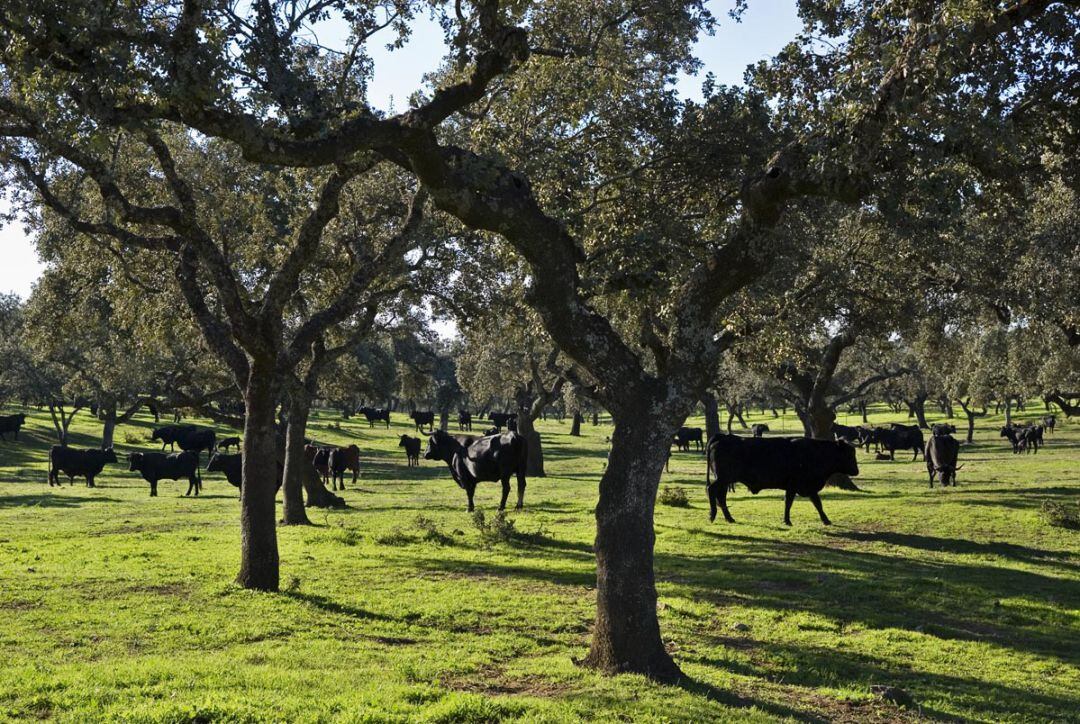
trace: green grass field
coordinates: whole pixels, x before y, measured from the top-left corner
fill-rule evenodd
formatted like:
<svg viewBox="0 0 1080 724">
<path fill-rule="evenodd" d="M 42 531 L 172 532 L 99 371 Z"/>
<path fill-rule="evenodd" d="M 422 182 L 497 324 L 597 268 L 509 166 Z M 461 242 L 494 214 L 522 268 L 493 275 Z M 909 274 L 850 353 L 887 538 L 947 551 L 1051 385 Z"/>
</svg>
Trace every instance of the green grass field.
<svg viewBox="0 0 1080 724">
<path fill-rule="evenodd" d="M 511 514 L 516 536 L 482 536 L 442 463 L 408 469 L 396 438 L 408 429 L 401 414 L 389 432 L 323 415 L 312 418 L 312 435 L 322 442 L 356 442 L 363 450 L 364 476 L 346 492 L 348 511 L 311 511 L 315 526 L 280 529 L 283 593 L 252 593 L 231 585 L 239 559 L 237 492 L 217 475 L 205 475 L 204 496 L 184 499 L 185 483 L 163 482 L 159 499 L 121 465 L 109 467 L 95 488 L 46 486 L 46 457 L 53 438 L 47 415 L 34 412 L 19 442 L 0 442 L 0 719 L 188 721 L 898 721 L 1080 721 L 1080 532 L 1049 526 L 1039 512 L 1043 501 L 1077 502 L 1080 497 L 1080 424 L 1062 425 L 1039 455 L 1014 456 L 997 434 L 1000 419 L 981 419 L 975 445 L 962 448 L 959 488 L 928 490 L 923 462 L 879 462 L 859 451 L 861 493 L 826 489 L 822 498 L 834 526 L 823 527 L 808 500 L 796 501 L 791 530 L 782 526 L 782 494 L 751 495 L 741 486 L 729 499 L 737 524 L 708 523 L 702 455 L 676 452 L 662 486 L 683 486 L 691 496 L 689 508 L 657 506 L 657 567 L 663 635 L 689 679 L 681 686 L 657 685 L 637 676 L 602 677 L 572 663 L 586 652 L 593 611 L 592 511 L 611 427 L 584 425 L 581 440 L 569 437 L 569 422 L 543 422 L 549 478 L 529 481 L 525 511 Z M 118 429 L 118 452 L 147 447 L 151 420 Z M 902 687 L 915 701 L 906 710 L 870 694 L 874 683 Z M 74 446 L 96 446 L 100 426 L 83 412 L 75 422 Z M 489 521 L 496 508 L 498 485 L 486 484 L 476 496 Z M 874 421 L 902 420 L 902 416 L 878 411 Z M 782 426 L 792 435 L 798 426 L 790 416 Z"/>
</svg>

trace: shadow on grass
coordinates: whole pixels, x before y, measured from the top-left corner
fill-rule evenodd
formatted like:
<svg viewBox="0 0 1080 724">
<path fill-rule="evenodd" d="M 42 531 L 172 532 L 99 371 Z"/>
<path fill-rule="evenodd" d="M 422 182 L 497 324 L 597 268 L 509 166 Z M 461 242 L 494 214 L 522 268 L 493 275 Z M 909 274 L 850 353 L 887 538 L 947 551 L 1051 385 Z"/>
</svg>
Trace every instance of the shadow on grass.
<svg viewBox="0 0 1080 724">
<path fill-rule="evenodd" d="M 365 620 L 395 621 L 397 619 L 336 601 L 320 595 L 304 593 L 297 591 L 284 591 L 280 595 L 308 604 L 325 612 Z"/>
<path fill-rule="evenodd" d="M 95 496 L 55 495 L 47 493 L 38 495 L 10 495 L 0 496 L 0 508 L 13 507 L 69 508 L 75 508 L 94 503 L 117 503 L 123 501 L 111 497 Z"/>
</svg>

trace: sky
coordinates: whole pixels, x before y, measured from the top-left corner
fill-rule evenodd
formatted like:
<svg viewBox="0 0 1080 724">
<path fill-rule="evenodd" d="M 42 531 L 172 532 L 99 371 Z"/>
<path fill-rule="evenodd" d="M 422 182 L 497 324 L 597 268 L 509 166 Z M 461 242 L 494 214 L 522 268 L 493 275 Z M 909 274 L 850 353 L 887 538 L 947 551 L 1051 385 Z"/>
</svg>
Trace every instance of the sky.
<svg viewBox="0 0 1080 724">
<path fill-rule="evenodd" d="M 795 36 L 800 29 L 794 0 L 752 0 L 740 23 L 731 20 L 726 13 L 732 5 L 731 0 L 714 0 L 708 4 L 720 25 L 714 35 L 701 37 L 695 50 L 705 65 L 698 76 L 681 78 L 678 84 L 680 92 L 687 98 L 698 98 L 705 73 L 712 72 L 720 84 L 741 85 L 746 66 L 773 55 Z M 389 53 L 383 46 L 386 41 L 374 40 L 370 49 L 375 63 L 375 75 L 369 87 L 370 97 L 374 106 L 384 109 L 405 107 L 410 93 L 421 85 L 422 75 L 436 69 L 445 49 L 440 28 L 433 22 L 425 20 L 416 25 L 409 43 L 401 49 Z M 0 292 L 17 294 L 26 299 L 42 269 L 31 240 L 24 235 L 20 223 L 0 226 Z M 0 199 L 0 213 L 5 210 Z"/>
</svg>

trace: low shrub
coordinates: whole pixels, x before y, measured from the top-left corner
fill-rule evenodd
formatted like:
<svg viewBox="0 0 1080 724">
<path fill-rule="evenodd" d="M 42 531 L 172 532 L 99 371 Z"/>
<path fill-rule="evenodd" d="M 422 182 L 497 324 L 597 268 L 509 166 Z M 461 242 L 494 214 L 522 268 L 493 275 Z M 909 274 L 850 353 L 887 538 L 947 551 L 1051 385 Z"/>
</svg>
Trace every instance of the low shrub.
<svg viewBox="0 0 1080 724">
<path fill-rule="evenodd" d="M 660 492 L 658 498 L 659 504 L 675 507 L 689 507 L 690 502 L 688 494 L 684 488 L 677 486 L 666 486 Z"/>
<path fill-rule="evenodd" d="M 1071 504 L 1054 501 L 1044 501 L 1041 507 L 1042 516 L 1047 523 L 1052 526 L 1066 528 L 1075 530 L 1080 529 L 1080 498 L 1076 503 Z"/>
<path fill-rule="evenodd" d="M 507 517 L 505 511 L 498 511 L 489 521 L 482 510 L 476 510 L 473 514 L 473 522 L 480 535 L 482 541 L 486 544 L 492 544 L 502 542 L 512 542 L 516 535 L 515 522 Z"/>
</svg>

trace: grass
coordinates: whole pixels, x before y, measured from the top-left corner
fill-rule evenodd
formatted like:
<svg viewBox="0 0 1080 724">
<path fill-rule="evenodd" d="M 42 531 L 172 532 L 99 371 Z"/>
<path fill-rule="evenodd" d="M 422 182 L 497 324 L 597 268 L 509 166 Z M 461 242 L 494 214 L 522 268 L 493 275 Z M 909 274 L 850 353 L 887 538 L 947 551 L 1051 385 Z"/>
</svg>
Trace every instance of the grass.
<svg viewBox="0 0 1080 724">
<path fill-rule="evenodd" d="M 1080 493 L 1080 424 L 1063 424 L 1038 455 L 1015 456 L 997 436 L 998 419 L 981 419 L 975 445 L 962 447 L 959 487 L 928 489 L 923 463 L 881 461 L 859 452 L 861 493 L 826 489 L 822 498 L 834 525 L 824 528 L 806 500 L 795 503 L 792 529 L 781 526 L 782 498 L 777 492 L 751 496 L 740 486 L 730 499 L 737 524 L 708 523 L 701 454 L 675 452 L 661 486 L 688 490 L 689 507 L 656 506 L 656 565 L 663 636 L 688 678 L 681 686 L 659 686 L 636 676 L 602 677 L 573 664 L 586 651 L 594 607 L 593 510 L 610 427 L 584 425 L 582 439 L 569 437 L 569 422 L 542 422 L 549 478 L 529 481 L 525 509 L 495 524 L 498 485 L 481 485 L 476 503 L 486 516 L 482 525 L 467 514 L 465 497 L 439 463 L 407 468 L 396 438 L 408 429 L 401 414 L 387 431 L 322 412 L 312 420 L 315 439 L 359 444 L 365 468 L 358 487 L 345 491 L 348 510 L 311 511 L 315 526 L 280 529 L 283 593 L 257 594 L 230 585 L 238 567 L 237 492 L 220 477 L 208 474 L 202 498 L 182 498 L 186 484 L 163 482 L 159 499 L 120 465 L 109 467 L 95 488 L 46 486 L 46 454 L 52 439 L 46 414 L 32 413 L 23 440 L 0 445 L 0 719 L 115 720 L 169 722 L 238 721 L 490 722 L 495 721 L 901 721 L 915 719 L 994 722 L 1080 720 L 1080 532 L 1048 524 L 1041 513 L 1045 502 L 1074 506 Z M 146 447 L 151 421 L 142 417 L 118 432 L 118 452 Z M 82 412 L 73 424 L 73 445 L 95 445 L 100 426 Z M 914 702 L 905 709 L 871 690 L 896 686 Z M 795 431 L 794 418 L 769 418 L 773 434 Z M 877 422 L 902 418 L 877 411 Z"/>
</svg>

